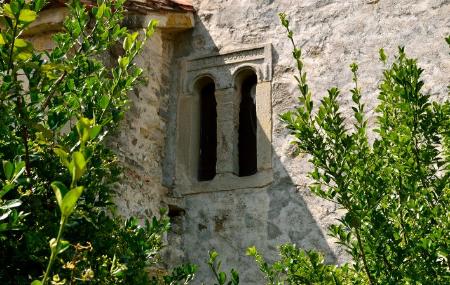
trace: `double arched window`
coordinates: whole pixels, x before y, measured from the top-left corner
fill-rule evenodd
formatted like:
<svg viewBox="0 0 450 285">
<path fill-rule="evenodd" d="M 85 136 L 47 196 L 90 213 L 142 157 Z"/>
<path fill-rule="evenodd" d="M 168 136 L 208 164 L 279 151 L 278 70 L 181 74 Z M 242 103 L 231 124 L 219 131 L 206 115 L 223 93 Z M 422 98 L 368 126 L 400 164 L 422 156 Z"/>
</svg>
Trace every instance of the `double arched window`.
<svg viewBox="0 0 450 285">
<path fill-rule="evenodd" d="M 167 170 L 174 174 L 168 180 L 173 178 L 174 193 L 181 195 L 196 193 L 265 187 L 273 181 L 272 158 L 272 101 L 271 97 L 272 61 L 272 44 L 250 46 L 237 50 L 199 56 L 195 55 L 180 59 L 180 76 L 179 85 L 174 85 L 173 91 L 177 101 L 175 138 L 169 136 L 166 154 Z"/>
<path fill-rule="evenodd" d="M 234 173 L 240 176 L 249 176 L 257 173 L 257 129 L 258 127 L 256 109 L 256 93 L 257 77 L 253 69 L 244 69 L 238 73 L 235 79 L 234 95 L 236 104 L 232 105 L 239 110 L 224 110 L 227 112 L 239 114 L 235 121 L 233 138 L 236 143 L 235 148 L 238 151 L 229 151 L 230 160 L 236 161 L 234 169 Z M 199 100 L 198 100 L 200 116 L 199 125 L 199 139 L 198 166 L 197 181 L 207 181 L 211 180 L 215 177 L 217 170 L 217 148 L 218 138 L 217 107 L 226 108 L 225 106 L 218 106 L 216 98 L 216 87 L 213 79 L 205 76 L 200 78 L 196 83 L 196 90 Z M 238 156 L 233 158 L 233 155 Z"/>
</svg>

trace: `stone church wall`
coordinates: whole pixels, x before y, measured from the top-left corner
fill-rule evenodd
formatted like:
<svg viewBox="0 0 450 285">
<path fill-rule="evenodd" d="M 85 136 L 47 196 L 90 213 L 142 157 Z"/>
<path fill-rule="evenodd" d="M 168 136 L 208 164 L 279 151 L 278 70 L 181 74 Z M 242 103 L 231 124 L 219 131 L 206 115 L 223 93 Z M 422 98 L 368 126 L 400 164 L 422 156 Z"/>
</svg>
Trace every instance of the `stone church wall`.
<svg viewBox="0 0 450 285">
<path fill-rule="evenodd" d="M 283 28 L 279 23 L 277 13 L 284 12 L 289 14 L 296 39 L 304 50 L 305 66 L 314 98 L 317 102 L 325 93 L 327 88 L 338 86 L 342 91 L 341 101 L 344 106 L 344 114 L 350 114 L 351 95 L 349 91 L 352 87 L 349 66 L 354 60 L 360 64 L 360 84 L 363 90 L 363 99 L 370 117 L 369 127 L 373 127 L 378 85 L 383 65 L 378 60 L 378 51 L 382 46 L 392 58 L 399 46 L 405 46 L 408 55 L 419 59 L 419 64 L 424 68 L 425 90 L 438 100 L 446 97 L 450 71 L 450 61 L 444 37 L 450 30 L 450 2 L 446 0 L 412 0 L 348 1 L 314 0 L 193 0 L 197 12 L 194 30 L 179 36 L 174 47 L 174 60 L 170 72 L 169 118 L 165 126 L 167 130 L 163 168 L 163 181 L 170 191 L 172 202 L 184 210 L 177 219 L 184 259 L 200 265 L 198 280 L 207 280 L 211 277 L 205 264 L 208 249 L 214 248 L 221 254 L 225 269 L 235 268 L 240 271 L 242 284 L 263 284 L 253 259 L 245 256 L 245 248 L 255 245 L 270 259 L 276 258 L 278 244 L 292 241 L 305 248 L 323 250 L 329 262 L 343 262 L 347 257 L 326 234 L 326 228 L 341 215 L 337 206 L 317 198 L 307 190 L 309 165 L 305 156 L 294 157 L 290 137 L 277 116 L 294 107 L 298 95 L 293 77 L 294 72 L 291 49 Z M 230 56 L 230 51 L 241 50 L 242 64 L 249 63 L 261 69 L 262 62 L 251 57 L 247 51 L 264 44 L 271 44 L 271 65 L 268 78 L 258 74 L 258 82 L 268 84 L 271 111 L 270 115 L 271 133 L 265 138 L 271 147 L 271 165 L 251 180 L 233 175 L 233 171 L 223 165 L 213 181 L 199 183 L 189 176 L 189 142 L 196 137 L 195 128 L 186 130 L 195 115 L 189 85 L 198 78 L 190 75 L 191 70 L 204 68 L 206 73 L 216 80 L 218 107 L 233 87 L 233 62 L 239 58 Z M 229 129 L 218 130 L 218 161 L 233 155 L 231 150 L 223 147 L 232 145 L 226 137 Z M 230 101 L 225 111 L 218 110 L 218 116 L 226 122 L 227 109 L 231 114 L 236 106 Z M 192 62 L 197 59 L 199 63 L 193 67 Z"/>
<path fill-rule="evenodd" d="M 194 26 L 194 18 L 192 12 L 173 12 L 162 10 L 143 14 L 130 13 L 126 16 L 124 24 L 131 31 L 140 31 L 153 19 L 159 21 L 154 34 L 148 41 L 135 61 L 144 71 L 143 81 L 129 95 L 130 102 L 128 111 L 118 131 L 108 137 L 107 143 L 117 154 L 124 171 L 121 182 L 115 185 L 118 194 L 115 200 L 117 213 L 125 217 L 133 216 L 143 220 L 158 216 L 160 208 L 167 208 L 171 201 L 170 187 L 164 183 L 168 176 L 163 176 L 164 154 L 166 150 L 165 141 L 170 139 L 168 128 L 169 115 L 174 99 L 171 95 L 169 85 L 174 81 L 172 67 L 174 56 L 173 52 L 179 35 Z M 37 50 L 48 50 L 54 47 L 52 36 L 62 30 L 62 23 L 69 13 L 65 7 L 48 9 L 41 12 L 38 18 L 28 29 L 25 34 Z M 173 246 L 167 257 L 170 261 L 181 262 L 183 256 L 181 252 L 180 236 L 172 235 L 168 241 Z M 117 47 L 104 54 L 103 59 L 106 65 L 115 64 L 121 52 L 121 42 Z M 176 223 L 172 228 L 176 228 Z"/>
<path fill-rule="evenodd" d="M 166 125 L 164 114 L 168 107 L 167 88 L 164 82 L 167 82 L 172 49 L 172 43 L 159 28 L 146 45 L 143 51 L 136 60 L 144 69 L 146 77 L 143 83 L 129 94 L 130 100 L 130 108 L 125 117 L 120 130 L 109 143 L 113 146 L 122 161 L 125 168 L 119 196 L 116 200 L 118 211 L 125 216 L 136 216 L 142 218 L 148 218 L 159 212 L 163 198 L 167 193 L 167 189 L 162 184 L 162 176 L 161 167 Z"/>
<path fill-rule="evenodd" d="M 129 94 L 130 100 L 129 109 L 118 132 L 110 136 L 107 143 L 115 150 L 124 168 L 123 178 L 121 183 L 117 187 L 118 196 L 116 202 L 118 213 L 126 217 L 135 216 L 141 219 L 150 218 L 154 215 L 158 215 L 160 208 L 167 206 L 165 199 L 168 195 L 168 188 L 163 186 L 162 163 L 164 155 L 169 103 L 168 85 L 171 80 L 171 67 L 173 56 L 174 43 L 178 33 L 191 29 L 194 23 L 193 13 L 189 12 L 173 12 L 162 10 L 141 14 L 131 13 L 126 15 L 124 24 L 131 31 L 141 31 L 153 19 L 159 21 L 154 34 L 148 41 L 135 61 L 144 71 L 143 81 Z M 69 13 L 68 9 L 64 7 L 51 7 L 40 12 L 37 20 L 23 33 L 33 44 L 36 50 L 48 50 L 54 48 L 53 35 L 62 30 L 62 23 Z M 121 42 L 117 47 L 102 56 L 106 64 L 116 64 L 118 56 L 121 52 Z"/>
</svg>

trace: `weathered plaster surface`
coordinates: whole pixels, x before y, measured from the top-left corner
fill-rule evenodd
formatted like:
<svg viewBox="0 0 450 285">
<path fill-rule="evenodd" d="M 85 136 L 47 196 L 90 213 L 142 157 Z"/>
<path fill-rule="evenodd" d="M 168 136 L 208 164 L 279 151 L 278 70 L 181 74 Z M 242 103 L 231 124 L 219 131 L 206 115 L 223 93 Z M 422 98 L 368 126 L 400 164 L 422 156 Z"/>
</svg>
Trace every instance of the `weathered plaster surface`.
<svg viewBox="0 0 450 285">
<path fill-rule="evenodd" d="M 225 270 L 234 267 L 241 272 L 242 284 L 263 284 L 254 261 L 245 256 L 245 248 L 255 245 L 270 259 L 276 258 L 276 246 L 284 242 L 293 242 L 304 248 L 316 248 L 324 251 L 329 262 L 343 262 L 346 257 L 326 234 L 326 229 L 340 214 L 337 206 L 314 197 L 307 189 L 307 174 L 309 167 L 304 156 L 293 158 L 290 138 L 278 118 L 279 114 L 294 107 L 297 95 L 290 44 L 286 37 L 284 29 L 279 23 L 277 13 L 284 12 L 289 14 L 296 39 L 304 50 L 306 69 L 315 100 L 319 100 L 331 86 L 341 87 L 345 115 L 349 113 L 351 98 L 349 90 L 352 86 L 349 65 L 356 60 L 360 65 L 360 81 L 368 114 L 371 118 L 369 127 L 373 126 L 374 109 L 376 105 L 377 89 L 383 67 L 378 60 L 378 49 L 383 47 L 392 58 L 398 46 L 403 45 L 410 56 L 419 58 L 419 63 L 424 69 L 425 89 L 438 100 L 446 97 L 450 71 L 450 62 L 444 37 L 450 30 L 450 2 L 446 0 L 383 0 L 379 1 L 285 0 L 193 0 L 197 13 L 195 30 L 178 38 L 174 56 L 178 59 L 173 66 L 170 93 L 172 103 L 184 104 L 172 97 L 178 98 L 183 92 L 183 79 L 186 75 L 181 67 L 186 58 L 238 49 L 245 46 L 271 43 L 273 48 L 273 77 L 271 81 L 272 99 L 272 160 L 273 182 L 268 185 L 230 189 L 209 189 L 207 185 L 177 199 L 179 205 L 185 209 L 182 225 L 181 238 L 185 260 L 199 264 L 198 282 L 204 281 L 208 284 L 211 276 L 204 262 L 207 258 L 207 251 L 212 248 L 218 250 L 224 260 Z M 175 168 L 176 160 L 176 122 L 185 118 L 176 117 L 176 110 L 184 107 L 171 105 L 166 136 L 166 154 L 163 173 L 165 185 L 172 189 L 177 187 Z M 239 178 L 229 176 L 229 185 L 240 184 Z"/>
</svg>

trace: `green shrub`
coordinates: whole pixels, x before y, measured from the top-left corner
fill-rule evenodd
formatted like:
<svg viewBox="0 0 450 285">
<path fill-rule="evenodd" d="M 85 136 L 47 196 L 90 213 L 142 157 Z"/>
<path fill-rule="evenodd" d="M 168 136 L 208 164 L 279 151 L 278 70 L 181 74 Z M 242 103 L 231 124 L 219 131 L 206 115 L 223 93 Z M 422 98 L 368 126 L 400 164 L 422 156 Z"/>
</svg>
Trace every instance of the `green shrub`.
<svg viewBox="0 0 450 285">
<path fill-rule="evenodd" d="M 94 8 L 88 10 L 77 0 L 68 2 L 70 14 L 63 23 L 63 32 L 53 35 L 55 47 L 48 51 L 37 51 L 23 34 L 44 6 L 46 1 L 11 0 L 0 5 L 0 158 L 3 162 L 0 178 L 0 284 L 29 284 L 34 280 L 33 284 L 48 284 L 50 279 L 52 284 L 76 284 L 88 281 L 92 284 L 148 284 L 150 280 L 147 268 L 158 263 L 158 253 L 162 246 L 162 237 L 169 227 L 169 222 L 165 215 L 146 222 L 145 226 L 139 226 L 136 219 L 123 220 L 113 214 L 114 183 L 118 181 L 121 169 L 115 154 L 102 143 L 106 135 L 115 131 L 127 107 L 127 93 L 136 83 L 142 72 L 133 62 L 146 40 L 152 33 L 156 23 L 152 21 L 142 33 L 130 33 L 121 25 L 124 15 L 123 0 L 100 0 Z M 112 67 L 106 67 L 101 59 L 109 49 L 123 42 L 123 53 Z M 177 270 L 171 280 L 176 281 L 191 278 L 196 267 L 187 266 Z"/>
<path fill-rule="evenodd" d="M 408 58 L 402 47 L 392 63 L 383 71 L 383 79 L 379 86 L 379 104 L 376 110 L 376 137 L 374 143 L 369 143 L 362 93 L 358 83 L 358 65 L 351 65 L 355 87 L 351 90 L 353 118 L 346 118 L 342 115 L 338 101 L 340 90 L 332 87 L 316 110 L 313 105 L 312 96 L 303 67 L 302 50 L 295 45 L 286 15 L 281 14 L 280 18 L 294 47 L 293 55 L 297 65 L 298 73 L 295 77 L 301 94 L 297 108 L 280 116 L 292 135 L 298 152 L 309 153 L 314 170 L 309 174 L 314 182 L 310 186 L 311 191 L 320 197 L 336 202 L 345 212 L 338 224 L 331 227 L 329 232 L 353 259 L 352 263 L 341 266 L 325 265 L 319 254 L 300 250 L 291 245 L 281 246 L 281 260 L 272 265 L 267 264 L 254 247 L 248 253 L 255 257 L 269 284 L 450 284 L 450 249 L 449 223 L 450 187 L 449 173 L 450 163 L 450 100 L 441 103 L 430 100 L 430 96 L 421 91 L 424 83 L 421 79 L 422 69 L 417 66 L 416 60 Z M 387 55 L 380 49 L 380 59 L 387 66 Z"/>
</svg>

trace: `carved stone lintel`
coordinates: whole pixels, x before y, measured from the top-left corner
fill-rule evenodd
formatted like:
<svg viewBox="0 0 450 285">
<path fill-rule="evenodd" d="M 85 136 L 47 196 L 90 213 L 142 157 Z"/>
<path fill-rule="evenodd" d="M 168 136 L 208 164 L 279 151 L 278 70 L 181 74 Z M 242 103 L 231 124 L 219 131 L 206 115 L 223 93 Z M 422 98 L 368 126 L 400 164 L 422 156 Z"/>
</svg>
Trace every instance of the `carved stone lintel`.
<svg viewBox="0 0 450 285">
<path fill-rule="evenodd" d="M 209 76 L 213 78 L 216 85 L 216 89 L 221 89 L 232 88 L 234 83 L 234 78 L 237 72 L 243 68 L 251 68 L 255 70 L 259 82 L 268 81 L 272 80 L 272 48 L 271 44 L 253 46 L 245 49 L 219 53 L 214 55 L 189 58 L 185 59 L 184 63 L 186 74 L 183 84 L 183 91 L 186 93 L 193 93 L 193 88 L 197 79 L 203 76 Z"/>
<path fill-rule="evenodd" d="M 188 70 L 189 71 L 201 70 L 206 68 L 215 67 L 226 65 L 234 63 L 239 63 L 248 61 L 252 61 L 260 59 L 264 59 L 264 47 L 254 48 L 255 49 L 237 51 L 226 54 L 222 54 L 200 58 L 189 61 Z"/>
</svg>

